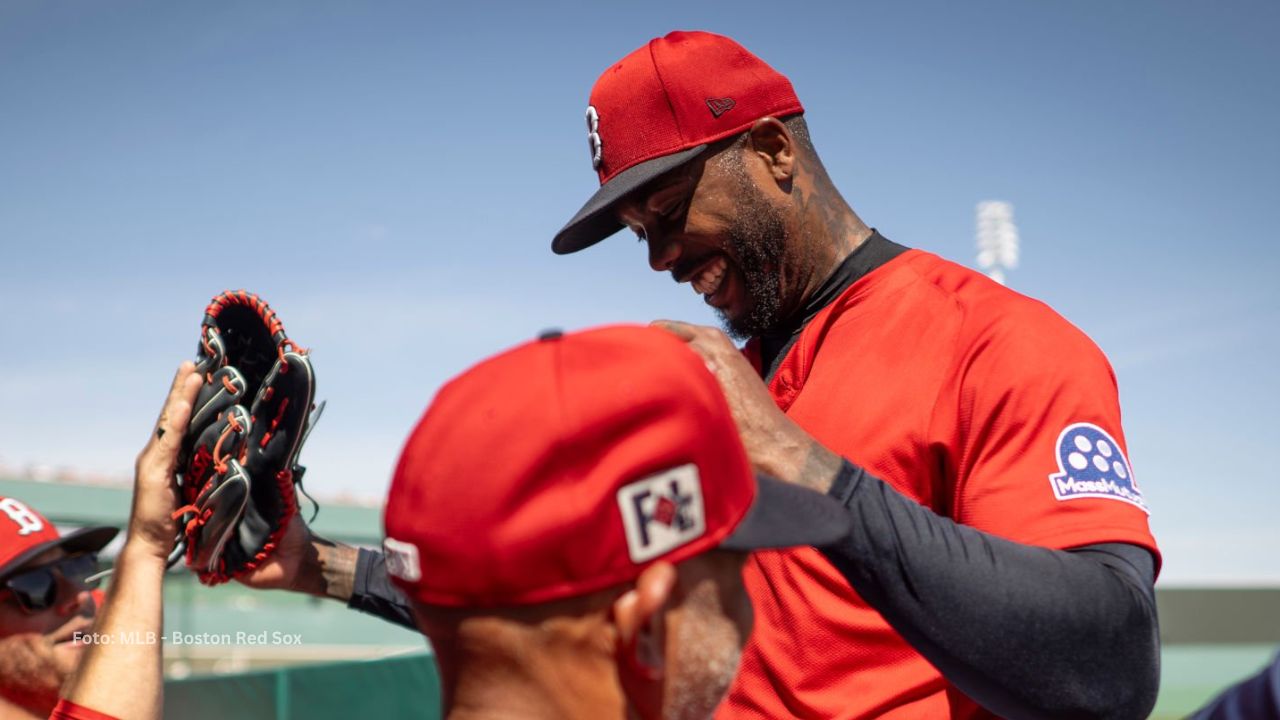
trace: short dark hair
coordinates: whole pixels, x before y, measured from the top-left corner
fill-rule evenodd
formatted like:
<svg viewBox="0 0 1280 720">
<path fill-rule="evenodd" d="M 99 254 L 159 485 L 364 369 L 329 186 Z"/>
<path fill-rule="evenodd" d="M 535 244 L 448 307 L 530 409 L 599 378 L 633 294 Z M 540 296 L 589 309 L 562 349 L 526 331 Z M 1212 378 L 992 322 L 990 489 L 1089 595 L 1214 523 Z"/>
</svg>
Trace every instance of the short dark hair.
<svg viewBox="0 0 1280 720">
<path fill-rule="evenodd" d="M 794 114 L 780 119 L 791 134 L 802 151 L 816 161 L 815 169 L 825 175 L 825 171 L 813 145 L 810 133 L 806 122 L 802 114 Z M 734 136 L 715 142 L 706 153 L 721 159 L 730 164 L 721 166 L 739 172 L 741 168 L 741 157 L 734 153 L 723 154 L 724 150 L 744 147 L 750 133 L 750 129 Z"/>
<path fill-rule="evenodd" d="M 799 145 L 808 153 L 816 156 L 816 152 L 814 148 L 807 124 L 802 114 L 797 114 L 784 118 L 782 121 L 794 137 Z"/>
<path fill-rule="evenodd" d="M 815 154 L 815 152 L 807 124 L 802 114 L 795 114 L 781 118 L 781 122 L 785 125 L 802 149 L 811 154 Z M 746 130 L 736 135 L 719 141 L 712 145 L 710 152 L 714 153 L 728 148 L 742 145 L 746 143 L 750 130 Z"/>
</svg>

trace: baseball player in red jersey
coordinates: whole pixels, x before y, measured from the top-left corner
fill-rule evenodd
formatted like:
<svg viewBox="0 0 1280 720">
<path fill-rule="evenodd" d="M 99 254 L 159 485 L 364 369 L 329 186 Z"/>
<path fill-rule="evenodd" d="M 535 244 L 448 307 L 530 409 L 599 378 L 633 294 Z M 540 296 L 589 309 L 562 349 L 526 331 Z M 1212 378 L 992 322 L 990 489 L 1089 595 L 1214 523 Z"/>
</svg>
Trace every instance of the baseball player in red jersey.
<svg viewBox="0 0 1280 720">
<path fill-rule="evenodd" d="M 177 506 L 174 479 L 179 444 L 201 379 L 190 362 L 180 365 L 152 434 L 137 459 L 133 503 L 126 541 L 116 559 L 112 586 L 106 595 L 94 589 L 101 574 L 96 555 L 119 533 L 115 527 L 86 527 L 62 534 L 39 512 L 16 498 L 0 498 L 0 720 L 25 720 L 48 717 L 54 720 L 160 719 L 163 698 L 161 661 L 162 587 L 168 553 L 173 549 L 176 526 L 171 514 Z"/>
<path fill-rule="evenodd" d="M 76 634 L 91 629 L 101 596 L 92 578 L 100 569 L 95 555 L 119 532 L 114 527 L 86 527 L 63 534 L 45 517 L 19 498 L 0 497 L 0 720 L 22 720 L 46 717 L 56 702 L 60 686 L 78 665 L 84 646 L 75 642 Z"/>
<path fill-rule="evenodd" d="M 556 253 L 576 252 L 628 226 L 648 245 L 650 266 L 688 284 L 719 312 L 730 335 L 749 340 L 741 353 L 719 329 L 661 323 L 701 353 L 722 383 L 754 466 L 775 477 L 824 491 L 844 504 L 854 531 L 833 548 L 756 552 L 744 571 L 758 621 L 721 718 L 1143 718 L 1154 704 L 1158 680 L 1158 643 L 1153 586 L 1160 555 L 1148 528 L 1148 511 L 1128 460 L 1114 374 L 1096 345 L 1051 309 L 951 262 L 892 242 L 863 223 L 833 185 L 811 141 L 799 101 L 787 79 L 727 37 L 678 32 L 656 39 L 607 68 L 592 90 L 586 117 L 591 161 L 602 187 L 553 239 Z"/>
<path fill-rule="evenodd" d="M 628 226 L 647 242 L 651 267 L 693 287 L 747 346 L 741 353 L 719 329 L 663 323 L 702 354 L 722 384 L 753 465 L 780 479 L 826 492 L 844 505 L 854 529 L 834 547 L 755 553 L 744 572 L 758 620 L 722 718 L 1142 718 L 1157 695 L 1159 650 L 1153 586 L 1160 555 L 1147 523 L 1147 508 L 1127 459 L 1114 374 L 1094 343 L 1050 309 L 951 262 L 896 244 L 863 223 L 834 186 L 810 139 L 801 104 L 788 80 L 728 38 L 705 33 L 673 33 L 649 43 L 608 68 L 592 91 L 586 118 L 591 162 L 602 187 L 552 241 L 555 252 L 574 253 Z M 385 555 L 328 542 L 294 521 L 272 560 L 242 582 L 328 596 L 407 627 L 416 626 L 407 600 L 388 580 Z"/>
</svg>

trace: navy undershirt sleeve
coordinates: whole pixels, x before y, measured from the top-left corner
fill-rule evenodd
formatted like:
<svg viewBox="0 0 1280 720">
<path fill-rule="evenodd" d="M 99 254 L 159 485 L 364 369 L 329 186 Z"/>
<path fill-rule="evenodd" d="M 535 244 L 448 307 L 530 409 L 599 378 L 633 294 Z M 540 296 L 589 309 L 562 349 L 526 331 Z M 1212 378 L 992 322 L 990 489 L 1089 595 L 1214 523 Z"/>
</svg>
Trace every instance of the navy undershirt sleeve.
<svg viewBox="0 0 1280 720">
<path fill-rule="evenodd" d="M 829 492 L 854 515 L 853 530 L 842 543 L 821 550 L 866 601 L 954 685 L 985 708 L 1007 718 L 1146 718 L 1155 702 L 1159 677 L 1159 640 L 1154 594 L 1154 559 L 1146 549 L 1130 544 L 1108 543 L 1062 551 L 1011 542 L 937 515 L 846 460 Z"/>
<path fill-rule="evenodd" d="M 380 552 L 361 548 L 358 553 L 352 594 L 348 602 L 348 606 L 410 629 L 417 630 L 407 599 L 390 581 L 386 571 L 384 555 Z"/>
</svg>

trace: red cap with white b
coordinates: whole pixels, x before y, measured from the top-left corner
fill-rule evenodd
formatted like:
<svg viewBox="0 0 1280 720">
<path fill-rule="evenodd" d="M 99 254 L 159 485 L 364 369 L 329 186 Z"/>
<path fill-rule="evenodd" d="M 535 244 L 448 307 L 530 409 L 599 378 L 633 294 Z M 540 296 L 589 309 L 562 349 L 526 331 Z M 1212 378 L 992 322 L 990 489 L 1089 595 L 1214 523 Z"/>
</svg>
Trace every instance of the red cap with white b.
<svg viewBox="0 0 1280 720">
<path fill-rule="evenodd" d="M 554 238 L 552 248 L 559 255 L 574 252 L 594 244 L 623 228 L 613 211 L 614 205 L 631 191 L 694 158 L 715 141 L 744 132 L 763 116 L 783 117 L 804 112 L 789 80 L 730 38 L 708 32 L 677 32 L 650 41 L 606 70 L 594 85 L 586 115 L 590 159 L 602 186 Z"/>
<path fill-rule="evenodd" d="M 102 526 L 81 528 L 61 536 L 53 523 L 21 500 L 9 497 L 0 497 L 0 581 L 22 569 L 28 562 L 54 547 L 62 547 L 69 552 L 97 552 L 110 542 L 119 531 L 115 528 Z"/>
</svg>

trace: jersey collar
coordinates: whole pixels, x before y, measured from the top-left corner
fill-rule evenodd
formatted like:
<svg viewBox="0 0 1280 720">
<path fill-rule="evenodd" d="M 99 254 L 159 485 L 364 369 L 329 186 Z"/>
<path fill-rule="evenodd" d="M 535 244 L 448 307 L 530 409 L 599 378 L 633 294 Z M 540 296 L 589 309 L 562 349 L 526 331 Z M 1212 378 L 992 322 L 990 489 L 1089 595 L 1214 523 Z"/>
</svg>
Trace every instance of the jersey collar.
<svg viewBox="0 0 1280 720">
<path fill-rule="evenodd" d="M 871 235 L 852 252 L 845 259 L 809 299 L 793 321 L 778 332 L 758 339 L 758 350 L 762 374 L 767 383 L 772 379 L 783 359 L 799 337 L 801 333 L 818 314 L 829 306 L 857 281 L 905 252 L 909 249 L 890 241 L 873 228 Z"/>
</svg>

